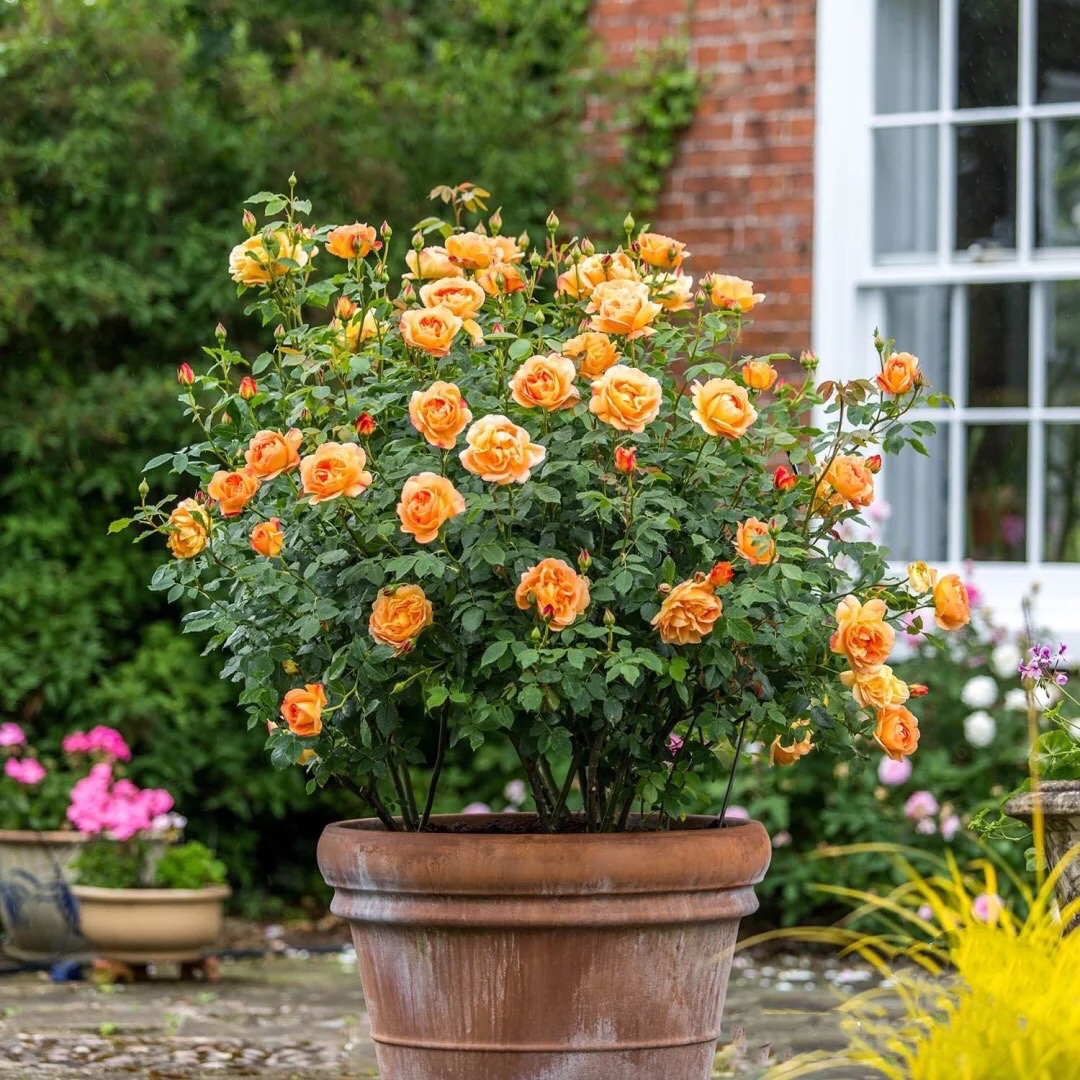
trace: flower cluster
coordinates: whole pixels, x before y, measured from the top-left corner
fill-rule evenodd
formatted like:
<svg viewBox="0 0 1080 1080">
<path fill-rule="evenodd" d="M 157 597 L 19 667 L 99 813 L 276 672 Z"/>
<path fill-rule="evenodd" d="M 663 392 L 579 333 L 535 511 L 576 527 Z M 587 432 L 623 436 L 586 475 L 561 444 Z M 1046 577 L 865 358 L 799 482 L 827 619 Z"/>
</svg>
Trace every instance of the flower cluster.
<svg viewBox="0 0 1080 1080">
<path fill-rule="evenodd" d="M 65 736 L 62 741 L 62 750 L 68 754 L 79 754 L 98 755 L 110 761 L 131 761 L 131 751 L 120 732 L 107 726 L 99 725 L 86 732 L 74 731 Z"/>
<path fill-rule="evenodd" d="M 1018 665 L 1018 671 L 1021 677 L 1034 683 L 1051 683 L 1059 687 L 1067 685 L 1069 677 L 1063 667 L 1067 662 L 1067 646 L 1061 642 L 1053 652 L 1049 645 L 1035 645 L 1030 648 L 1030 659 Z"/>
<path fill-rule="evenodd" d="M 89 774 L 73 786 L 66 818 L 84 835 L 103 834 L 116 841 L 127 841 L 141 833 L 153 831 L 158 826 L 172 827 L 173 821 L 165 817 L 173 807 L 173 797 L 163 789 L 141 789 L 125 778 L 114 778 L 112 765 L 108 762 L 99 762 L 92 766 Z"/>
</svg>

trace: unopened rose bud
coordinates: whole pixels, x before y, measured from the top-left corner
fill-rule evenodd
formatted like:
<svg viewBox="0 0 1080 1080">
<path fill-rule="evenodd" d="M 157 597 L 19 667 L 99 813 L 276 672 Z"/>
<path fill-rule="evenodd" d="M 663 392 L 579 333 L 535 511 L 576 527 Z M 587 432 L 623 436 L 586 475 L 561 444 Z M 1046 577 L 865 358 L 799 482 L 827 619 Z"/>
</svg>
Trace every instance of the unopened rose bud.
<svg viewBox="0 0 1080 1080">
<path fill-rule="evenodd" d="M 373 417 L 367 412 L 363 412 L 358 416 L 354 422 L 354 426 L 358 434 L 362 436 L 370 436 L 377 429 L 377 423 Z"/>
<path fill-rule="evenodd" d="M 239 386 L 239 395 L 245 400 L 250 400 L 255 397 L 258 391 L 256 382 L 254 378 L 250 376 L 246 376 L 241 379 Z"/>
<path fill-rule="evenodd" d="M 285 328 L 282 324 L 278 324 L 274 330 L 274 335 L 275 341 L 279 344 L 284 341 L 287 332 Z"/>
<path fill-rule="evenodd" d="M 611 253 L 607 253 L 602 256 L 601 265 L 606 272 L 611 266 L 613 262 L 613 257 Z"/>
<path fill-rule="evenodd" d="M 530 635 L 530 639 L 535 643 L 541 641 L 541 634 L 538 628 L 534 627 Z"/>
<path fill-rule="evenodd" d="M 669 584 L 665 583 L 661 583 L 658 587 L 658 592 L 662 595 L 668 595 L 671 591 L 673 587 Z"/>
<path fill-rule="evenodd" d="M 546 226 L 549 232 L 553 234 L 556 232 L 560 225 L 560 221 L 553 209 L 546 218 Z"/>
<path fill-rule="evenodd" d="M 177 372 L 177 380 L 181 385 L 188 386 L 193 385 L 195 378 L 195 374 L 190 364 L 185 361 L 179 365 Z"/>
<path fill-rule="evenodd" d="M 880 353 L 885 347 L 885 341 L 879 330 L 875 329 L 873 341 L 874 347 Z"/>
<path fill-rule="evenodd" d="M 138 487 L 138 492 L 142 500 L 144 501 L 149 492 L 149 485 L 145 478 L 143 478 Z"/>
<path fill-rule="evenodd" d="M 303 423 L 308 423 L 311 419 L 311 411 L 307 408 L 303 408 L 299 415 L 299 420 Z"/>
<path fill-rule="evenodd" d="M 223 412 L 221 419 L 222 424 L 232 424 L 232 419 L 231 414 L 227 412 Z"/>
<path fill-rule="evenodd" d="M 297 177 L 293 171 L 288 178 L 288 182 L 290 187 L 295 187 L 297 183 Z"/>
<path fill-rule="evenodd" d="M 592 559 L 590 553 L 585 549 L 581 549 L 578 556 L 577 563 L 580 571 L 584 573 L 588 571 L 592 564 Z"/>
<path fill-rule="evenodd" d="M 504 328 L 502 323 L 495 321 L 492 326 L 492 332 L 500 334 L 504 332 Z"/>
<path fill-rule="evenodd" d="M 606 608 L 603 617 L 603 624 L 609 629 L 615 625 L 615 616 L 610 608 Z"/>
<path fill-rule="evenodd" d="M 807 350 L 803 350 L 800 354 L 799 361 L 800 365 L 807 371 L 812 371 L 816 370 L 819 364 L 819 360 L 817 356 L 813 351 Z"/>
<path fill-rule="evenodd" d="M 595 254 L 595 246 L 591 240 L 586 237 L 580 243 L 580 252 L 586 256 L 590 256 Z"/>
<path fill-rule="evenodd" d="M 501 228 L 503 223 L 500 210 L 498 209 L 489 217 L 489 226 L 491 229 L 493 234 L 497 234 Z"/>
<path fill-rule="evenodd" d="M 413 234 L 411 243 L 414 250 L 418 252 L 424 248 L 424 237 L 422 231 L 418 230 Z"/>
<path fill-rule="evenodd" d="M 623 230 L 629 234 L 634 231 L 636 223 L 634 218 L 631 213 L 628 212 L 623 222 Z"/>
<path fill-rule="evenodd" d="M 636 451 L 634 447 L 630 446 L 620 446 L 615 448 L 614 457 L 614 466 L 617 471 L 626 474 L 630 474 L 634 472 L 636 468 Z"/>
<path fill-rule="evenodd" d="M 919 683 L 909 684 L 909 695 L 912 697 L 917 697 L 926 696 L 929 692 L 929 688 L 927 685 Z"/>
<path fill-rule="evenodd" d="M 216 325 L 215 332 L 215 336 L 219 344 L 223 344 L 227 336 L 227 331 L 223 324 L 220 322 Z"/>
<path fill-rule="evenodd" d="M 543 264 L 544 260 L 542 255 L 537 251 L 533 251 L 529 256 L 529 264 L 535 268 Z"/>
<path fill-rule="evenodd" d="M 798 478 L 792 470 L 786 466 L 781 465 L 775 470 L 773 478 L 773 485 L 775 489 L 783 491 L 788 491 L 792 489 L 796 486 Z"/>
<path fill-rule="evenodd" d="M 245 209 L 242 216 L 242 224 L 248 236 L 253 235 L 256 229 L 256 220 L 254 215 L 250 210 Z"/>
<path fill-rule="evenodd" d="M 300 673 L 300 667 L 294 659 L 287 659 L 282 662 L 282 667 L 284 672 L 289 675 L 296 675 Z"/>
<path fill-rule="evenodd" d="M 401 298 L 406 301 L 411 301 L 415 296 L 415 291 L 412 285 L 411 281 L 406 280 L 403 284 L 400 294 Z"/>
<path fill-rule="evenodd" d="M 357 306 L 349 297 L 342 296 L 337 301 L 335 305 L 335 316 L 344 320 L 350 320 L 357 310 Z"/>
<path fill-rule="evenodd" d="M 875 473 L 880 472 L 882 465 L 882 454 L 876 454 L 866 458 L 865 463 L 870 472 Z"/>
<path fill-rule="evenodd" d="M 527 231 L 523 231 L 516 240 L 517 246 L 523 251 L 528 249 L 531 245 L 531 239 Z"/>
<path fill-rule="evenodd" d="M 730 583 L 734 575 L 732 564 L 726 561 L 721 561 L 713 566 L 708 576 L 708 581 L 715 587 L 721 587 Z"/>
<path fill-rule="evenodd" d="M 380 237 L 385 240 L 391 239 L 393 231 L 390 225 L 384 220 L 381 225 L 379 231 Z"/>
</svg>

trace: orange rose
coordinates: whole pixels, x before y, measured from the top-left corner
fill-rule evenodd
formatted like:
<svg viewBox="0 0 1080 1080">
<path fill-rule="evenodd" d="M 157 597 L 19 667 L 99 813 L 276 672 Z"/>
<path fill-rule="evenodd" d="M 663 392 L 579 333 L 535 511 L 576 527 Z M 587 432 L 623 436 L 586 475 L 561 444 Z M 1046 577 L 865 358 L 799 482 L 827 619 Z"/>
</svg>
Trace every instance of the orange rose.
<svg viewBox="0 0 1080 1080">
<path fill-rule="evenodd" d="M 369 633 L 377 643 L 389 646 L 400 652 L 407 651 L 414 639 L 433 622 L 433 608 L 422 589 L 418 585 L 409 584 L 381 589 L 373 605 L 369 621 Z"/>
<path fill-rule="evenodd" d="M 776 544 L 770 533 L 770 525 L 752 516 L 737 526 L 735 547 L 737 552 L 752 565 L 770 565 L 776 557 Z"/>
<path fill-rule="evenodd" d="M 638 236 L 639 252 L 643 261 L 652 266 L 668 270 L 680 268 L 683 261 L 691 255 L 685 251 L 686 244 L 670 237 L 657 233 L 643 232 Z"/>
<path fill-rule="evenodd" d="M 742 373 L 744 381 L 750 388 L 761 391 L 768 391 L 776 381 L 778 374 L 776 370 L 768 360 L 750 360 L 742 366 Z"/>
<path fill-rule="evenodd" d="M 701 283 L 707 289 L 709 298 L 715 307 L 725 310 L 733 310 L 743 313 L 748 312 L 765 299 L 765 294 L 754 294 L 752 282 L 730 275 L 713 275 Z"/>
<path fill-rule="evenodd" d="M 494 244 L 492 237 L 474 232 L 466 232 L 450 235 L 445 242 L 446 252 L 452 262 L 468 270 L 481 270 L 487 267 L 497 258 L 500 249 Z"/>
<path fill-rule="evenodd" d="M 375 337 L 381 332 L 385 332 L 386 324 L 379 324 L 373 310 L 368 310 L 360 321 L 351 318 L 343 325 L 340 319 L 331 320 L 329 327 L 337 332 L 336 339 L 338 346 L 349 352 L 356 352 L 361 344 Z"/>
<path fill-rule="evenodd" d="M 553 353 L 546 355 L 536 355 L 529 358 L 519 367 L 510 380 L 511 395 L 515 402 L 525 408 L 540 408 L 548 411 L 571 408 L 580 401 L 580 393 L 574 383 L 577 372 L 572 360 Z"/>
<path fill-rule="evenodd" d="M 940 629 L 951 632 L 959 629 L 970 621 L 970 601 L 967 589 L 956 574 L 950 574 L 940 578 L 933 586 L 933 596 L 935 611 L 935 622 Z"/>
<path fill-rule="evenodd" d="M 603 422 L 618 430 L 639 433 L 658 416 L 662 402 L 662 387 L 659 380 L 627 365 L 618 364 L 609 368 L 591 384 L 592 396 L 588 409 Z"/>
<path fill-rule="evenodd" d="M 922 379 L 918 358 L 911 354 L 906 353 L 892 353 L 885 362 L 882 373 L 875 380 L 879 388 L 884 392 L 898 396 L 908 392 Z"/>
<path fill-rule="evenodd" d="M 769 766 L 789 766 L 813 750 L 812 733 L 808 732 L 801 741 L 794 741 L 788 746 L 783 746 L 780 735 L 776 737 L 770 747 L 769 758 Z M 805 726 L 806 721 L 792 726 Z"/>
<path fill-rule="evenodd" d="M 589 325 L 595 331 L 624 336 L 629 339 L 655 334 L 655 329 L 650 325 L 663 308 L 649 298 L 649 287 L 644 283 L 620 280 L 601 282 L 593 289 L 587 311 L 593 313 Z"/>
<path fill-rule="evenodd" d="M 343 259 L 364 258 L 373 250 L 378 251 L 382 245 L 378 240 L 375 228 L 367 224 L 357 222 L 350 225 L 341 226 L 331 230 L 326 239 L 326 250 L 331 254 Z"/>
<path fill-rule="evenodd" d="M 694 307 L 693 288 L 693 276 L 679 273 L 655 273 L 646 276 L 644 280 L 650 291 L 650 295 L 665 311 L 670 313 L 688 310 Z"/>
<path fill-rule="evenodd" d="M 908 699 L 910 693 L 908 685 L 896 676 L 889 665 L 884 665 L 869 673 L 859 674 L 853 671 L 846 671 L 841 674 L 841 680 L 845 686 L 851 689 L 853 698 L 860 707 L 877 709 L 901 704 Z"/>
<path fill-rule="evenodd" d="M 578 375 L 591 380 L 599 377 L 619 360 L 619 355 L 615 345 L 606 334 L 595 332 L 585 332 L 565 342 L 561 350 L 563 355 L 579 361 Z"/>
<path fill-rule="evenodd" d="M 345 296 L 340 296 L 335 305 L 334 312 L 337 318 L 345 320 L 349 320 L 359 310 L 357 304 Z"/>
<path fill-rule="evenodd" d="M 293 428 L 283 435 L 269 430 L 258 431 L 249 442 L 249 446 L 245 453 L 245 460 L 249 468 L 262 480 L 269 480 L 298 466 L 300 462 L 299 447 L 302 441 L 301 430 Z"/>
<path fill-rule="evenodd" d="M 433 356 L 444 356 L 448 354 L 454 338 L 463 325 L 463 320 L 446 307 L 441 305 L 424 309 L 413 309 L 403 312 L 400 321 L 400 328 L 403 339 L 407 345 L 417 348 Z"/>
<path fill-rule="evenodd" d="M 261 235 L 252 236 L 232 249 L 229 259 L 230 274 L 233 280 L 246 286 L 262 285 L 290 272 L 293 268 L 280 261 L 287 259 L 302 267 L 308 263 L 309 255 L 303 248 L 299 239 L 291 240 L 285 229 L 272 232 L 269 246 L 265 237 Z M 275 255 L 269 254 L 272 247 Z"/>
<path fill-rule="evenodd" d="M 874 501 L 874 481 L 873 474 L 862 459 L 854 456 L 838 455 L 830 465 L 824 477 L 824 483 L 826 487 L 852 506 L 861 507 L 867 506 Z"/>
<path fill-rule="evenodd" d="M 830 638 L 830 648 L 832 652 L 845 655 L 850 666 L 857 675 L 865 675 L 876 671 L 884 665 L 893 647 L 895 632 L 884 620 L 887 610 L 885 602 L 874 598 L 863 605 L 853 594 L 842 599 L 836 610 L 837 629 Z"/>
<path fill-rule="evenodd" d="M 407 480 L 403 487 L 397 509 L 402 532 L 413 535 L 418 543 L 426 544 L 436 539 L 443 524 L 451 518 L 465 511 L 466 507 L 464 498 L 447 478 L 431 472 L 423 472 Z"/>
<path fill-rule="evenodd" d="M 170 530 L 166 542 L 171 553 L 177 558 L 192 558 L 202 552 L 207 544 L 210 526 L 209 516 L 206 509 L 195 499 L 185 499 L 179 503 L 170 514 L 168 523 Z"/>
<path fill-rule="evenodd" d="M 440 246 L 422 248 L 419 252 L 413 250 L 406 253 L 405 262 L 411 272 L 404 276 L 408 279 L 437 279 L 449 277 L 464 277 L 464 270 L 450 259 L 446 249 Z"/>
<path fill-rule="evenodd" d="M 478 272 L 475 280 L 488 295 L 509 295 L 526 289 L 527 283 L 519 268 L 511 263 L 505 262 L 497 262 Z"/>
<path fill-rule="evenodd" d="M 475 318 L 481 309 L 488 295 L 476 282 L 460 277 L 450 277 L 434 280 L 420 287 L 419 294 L 422 302 L 426 308 L 444 307 L 463 320 Z"/>
<path fill-rule="evenodd" d="M 524 257 L 525 252 L 521 248 L 515 238 L 507 236 L 497 235 L 489 238 L 494 252 L 494 262 L 508 264 L 520 262 Z"/>
<path fill-rule="evenodd" d="M 372 482 L 372 474 L 366 470 L 366 454 L 363 448 L 353 443 L 325 442 L 310 455 L 303 458 L 300 463 L 301 484 L 304 493 L 311 496 L 312 506 L 341 496 L 355 497 L 368 488 Z"/>
<path fill-rule="evenodd" d="M 284 536 L 279 519 L 275 517 L 265 522 L 258 523 L 252 530 L 250 536 L 250 545 L 257 554 L 269 558 L 275 557 L 280 554 L 284 543 Z"/>
<path fill-rule="evenodd" d="M 225 471 L 217 471 L 206 489 L 210 497 L 217 501 L 224 517 L 237 516 L 259 488 L 261 481 L 252 468 L 248 467 L 241 470 L 231 472 Z"/>
<path fill-rule="evenodd" d="M 665 597 L 657 614 L 651 621 L 651 625 L 658 629 L 662 641 L 667 644 L 684 645 L 700 643 L 710 632 L 723 610 L 721 600 L 714 595 L 714 584 L 701 574 L 692 579 L 684 581 L 674 587 Z"/>
<path fill-rule="evenodd" d="M 282 717 L 292 732 L 301 737 L 317 736 L 322 730 L 321 712 L 327 701 L 324 688 L 321 683 L 307 685 L 303 688 L 295 688 L 287 692 L 283 700 L 280 711 Z"/>
<path fill-rule="evenodd" d="M 464 400 L 458 387 L 452 383 L 437 381 L 426 390 L 413 392 L 409 406 L 410 422 L 425 438 L 430 444 L 443 449 L 451 449 L 455 446 L 458 436 L 472 420 L 472 414 Z"/>
<path fill-rule="evenodd" d="M 529 433 L 502 415 L 490 414 L 473 423 L 466 435 L 467 447 L 459 456 L 463 466 L 470 472 L 486 481 L 502 485 L 516 482 L 522 484 L 528 480 L 532 470 L 543 462 L 547 452 L 543 446 L 531 443 Z"/>
<path fill-rule="evenodd" d="M 693 407 L 691 418 L 709 434 L 734 439 L 741 437 L 757 419 L 758 413 L 751 403 L 745 389 L 730 379 L 714 378 L 702 384 L 695 381 L 691 386 Z"/>
<path fill-rule="evenodd" d="M 557 278 L 556 292 L 580 300 L 589 299 L 597 285 L 603 282 L 615 280 L 639 281 L 640 277 L 634 263 L 622 250 L 609 254 L 596 253 L 579 260 Z"/>
<path fill-rule="evenodd" d="M 893 704 L 878 710 L 874 738 L 886 755 L 894 760 L 900 760 L 916 751 L 920 736 L 918 719 L 902 704 Z"/>
<path fill-rule="evenodd" d="M 525 610 L 534 605 L 541 616 L 552 630 L 559 631 L 568 627 L 586 610 L 590 600 L 588 579 L 580 575 L 563 560 L 552 558 L 545 558 L 539 563 L 522 573 L 515 595 L 515 601 L 520 609 Z"/>
</svg>

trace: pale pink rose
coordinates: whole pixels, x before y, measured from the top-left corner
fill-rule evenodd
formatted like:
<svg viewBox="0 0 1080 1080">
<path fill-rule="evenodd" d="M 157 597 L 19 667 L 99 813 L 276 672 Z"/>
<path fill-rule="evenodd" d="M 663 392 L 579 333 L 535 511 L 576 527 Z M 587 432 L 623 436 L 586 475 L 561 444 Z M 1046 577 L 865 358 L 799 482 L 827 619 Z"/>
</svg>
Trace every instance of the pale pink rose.
<svg viewBox="0 0 1080 1080">
<path fill-rule="evenodd" d="M 481 802 L 473 802 L 464 807 L 461 812 L 464 814 L 486 814 L 492 812 L 490 806 Z"/>
<path fill-rule="evenodd" d="M 972 916 L 976 921 L 988 924 L 996 922 L 1004 907 L 1003 899 L 995 893 L 981 893 L 972 900 Z"/>
<path fill-rule="evenodd" d="M 938 812 L 939 805 L 933 794 L 925 790 L 915 791 L 907 800 L 904 809 L 905 815 L 908 819 L 916 822 L 934 815 Z"/>
<path fill-rule="evenodd" d="M 913 767 L 910 759 L 906 757 L 900 760 L 895 760 L 886 756 L 881 759 L 877 771 L 879 781 L 886 786 L 892 787 L 901 785 L 909 781 L 912 775 Z"/>
<path fill-rule="evenodd" d="M 951 842 L 954 838 L 961 828 L 961 821 L 958 815 L 954 814 L 949 814 L 942 818 L 940 825 L 940 831 L 943 839 L 947 842 Z"/>
</svg>

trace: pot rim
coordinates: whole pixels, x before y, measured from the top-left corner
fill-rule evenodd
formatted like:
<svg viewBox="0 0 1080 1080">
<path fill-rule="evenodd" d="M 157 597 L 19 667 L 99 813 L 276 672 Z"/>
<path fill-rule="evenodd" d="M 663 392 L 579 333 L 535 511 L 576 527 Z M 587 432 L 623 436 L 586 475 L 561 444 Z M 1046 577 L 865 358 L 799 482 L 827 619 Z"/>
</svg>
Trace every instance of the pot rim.
<svg viewBox="0 0 1080 1080">
<path fill-rule="evenodd" d="M 227 885 L 213 885 L 198 889 L 136 888 L 114 888 L 77 885 L 70 886 L 72 894 L 81 901 L 86 900 L 108 903 L 125 904 L 136 902 L 151 904 L 163 904 L 173 902 L 223 900 L 232 895 L 232 889 Z"/>
<path fill-rule="evenodd" d="M 0 843 L 5 843 L 30 846 L 35 845 L 58 845 L 87 842 L 91 837 L 74 830 L 0 830 Z"/>
</svg>

